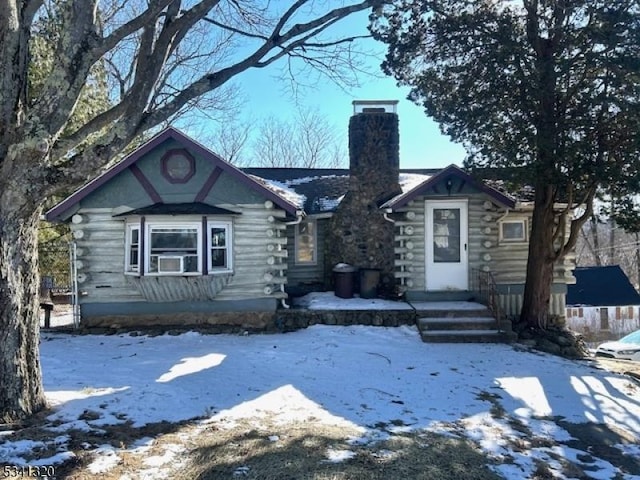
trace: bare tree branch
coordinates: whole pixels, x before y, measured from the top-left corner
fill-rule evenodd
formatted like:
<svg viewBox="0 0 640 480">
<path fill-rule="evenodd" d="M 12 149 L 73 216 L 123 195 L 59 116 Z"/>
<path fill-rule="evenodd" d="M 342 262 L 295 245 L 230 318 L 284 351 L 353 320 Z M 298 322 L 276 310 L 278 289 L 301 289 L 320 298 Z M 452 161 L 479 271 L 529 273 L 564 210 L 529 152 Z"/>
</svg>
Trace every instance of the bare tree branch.
<svg viewBox="0 0 640 480">
<path fill-rule="evenodd" d="M 233 33 L 246 37 L 250 38 L 254 38 L 267 41 L 269 39 L 266 36 L 245 31 L 222 23 L 208 17 L 204 17 L 203 20 L 212 24 L 218 27 Z"/>
<path fill-rule="evenodd" d="M 98 39 L 96 28 L 97 0 L 67 2 L 62 4 L 61 11 L 63 26 L 55 54 L 57 60 L 50 75 L 43 85 L 41 96 L 33 104 L 28 115 L 31 122 L 41 118 L 48 118 L 47 124 L 44 129 L 50 137 L 57 138 L 69 119 L 72 113 L 90 70 L 95 60 L 90 52 Z"/>
<path fill-rule="evenodd" d="M 363 37 L 359 36 L 319 41 L 315 39 L 340 19 L 350 14 L 382 3 L 381 0 L 366 0 L 350 5 L 332 9 L 308 21 L 287 26 L 308 0 L 298 0 L 285 10 L 266 35 L 224 24 L 216 20 L 211 23 L 210 13 L 220 0 L 202 0 L 187 10 L 180 10 L 178 1 L 170 2 L 158 0 L 152 3 L 150 8 L 109 34 L 93 51 L 98 51 L 117 38 L 136 33 L 139 40 L 134 62 L 136 68 L 116 77 L 122 94 L 119 102 L 55 144 L 51 153 L 55 164 L 61 168 L 64 174 L 48 169 L 46 184 L 52 187 L 63 178 L 82 180 L 95 173 L 95 166 L 104 163 L 107 158 L 140 133 L 173 117 L 198 99 L 204 99 L 208 93 L 217 90 L 239 74 L 251 68 L 263 68 L 288 55 L 313 67 L 328 72 L 329 76 L 338 79 L 340 75 L 337 68 L 349 67 L 350 63 L 336 64 L 336 60 L 347 51 L 339 48 Z M 181 58 L 178 48 L 201 20 L 227 34 L 220 39 L 221 44 L 231 41 L 231 35 L 242 36 L 247 32 L 262 43 L 246 56 L 207 72 L 191 80 L 186 77 L 180 79 L 181 63 L 198 58 L 205 62 L 208 53 L 192 52 Z M 249 13 L 239 4 L 234 4 L 241 18 L 249 18 Z M 82 151 L 69 155 L 78 145 L 86 143 L 90 139 L 91 143 Z M 117 63 L 111 58 L 109 64 L 112 68 L 127 64 L 120 58 Z M 225 59 L 225 52 L 210 53 Z M 263 17 L 258 13 L 257 22 L 264 22 Z"/>
<path fill-rule="evenodd" d="M 575 247 L 583 225 L 590 218 L 593 213 L 593 202 L 597 189 L 596 185 L 591 185 L 586 191 L 584 200 L 581 204 L 585 206 L 585 210 L 579 217 L 575 218 L 571 221 L 569 238 L 556 250 L 554 260 L 558 260 L 562 258 Z"/>
<path fill-rule="evenodd" d="M 116 29 L 102 41 L 98 47 L 93 52 L 96 59 L 101 57 L 108 52 L 114 49 L 122 40 L 143 28 L 147 25 L 154 23 L 162 11 L 175 0 L 151 0 L 148 7 L 139 15 L 120 27 Z"/>
<path fill-rule="evenodd" d="M 274 62 L 277 58 L 271 61 L 262 59 L 275 48 L 280 48 L 278 59 L 294 49 L 304 47 L 304 41 L 294 40 L 298 36 L 302 36 L 308 39 L 311 36 L 304 36 L 309 32 L 321 33 L 324 29 L 323 22 L 331 22 L 350 14 L 381 3 L 381 0 L 366 0 L 357 4 L 332 10 L 314 21 L 295 25 L 284 34 L 279 36 L 279 31 L 283 26 L 282 22 L 276 25 L 268 39 L 251 54 L 233 65 L 213 73 L 205 75 L 187 87 L 170 103 L 157 110 L 144 119 L 143 129 L 173 115 L 190 100 L 218 87 L 240 73 L 250 68 L 259 68 Z M 294 12 L 290 8 L 286 13 L 290 17 Z M 306 3 L 299 1 L 295 5 Z M 290 45 L 285 43 L 291 41 Z"/>
<path fill-rule="evenodd" d="M 253 164 L 268 167 L 337 168 L 347 156 L 344 147 L 346 143 L 334 125 L 316 110 L 306 109 L 299 109 L 295 118 L 288 121 L 275 117 L 266 118 L 259 126 L 256 137 L 253 143 Z"/>
<path fill-rule="evenodd" d="M 22 13 L 22 17 L 26 24 L 30 25 L 32 21 L 38 10 L 43 6 L 44 0 L 27 0 L 23 2 Z"/>
</svg>

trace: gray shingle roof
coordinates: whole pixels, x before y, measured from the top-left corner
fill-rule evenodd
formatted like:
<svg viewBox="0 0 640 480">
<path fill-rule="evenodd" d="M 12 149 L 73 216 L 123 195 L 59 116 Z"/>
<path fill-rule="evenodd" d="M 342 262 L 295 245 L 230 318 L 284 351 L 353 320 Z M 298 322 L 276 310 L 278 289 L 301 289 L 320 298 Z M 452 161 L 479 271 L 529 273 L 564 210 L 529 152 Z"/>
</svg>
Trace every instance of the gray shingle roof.
<svg viewBox="0 0 640 480">
<path fill-rule="evenodd" d="M 348 190 L 349 184 L 349 169 L 281 168 L 267 168 L 249 167 L 241 170 L 277 194 L 282 196 L 309 214 L 316 214 L 334 212 L 341 200 Z M 399 180 L 403 193 L 386 202 L 391 205 L 396 199 L 419 192 L 415 189 L 440 173 L 451 170 L 460 171 L 462 175 L 469 176 L 460 169 L 452 166 L 442 169 L 400 169 Z M 511 203 L 515 200 L 513 196 L 508 194 L 502 185 L 498 185 L 495 180 L 488 184 L 490 188 L 481 186 L 500 198 L 503 194 Z"/>
<path fill-rule="evenodd" d="M 333 212 L 348 189 L 349 169 L 318 169 L 296 168 L 244 168 L 243 171 L 248 174 L 266 180 L 265 185 L 275 190 L 289 190 L 283 194 L 298 194 L 298 206 L 308 214 L 315 214 Z"/>
</svg>

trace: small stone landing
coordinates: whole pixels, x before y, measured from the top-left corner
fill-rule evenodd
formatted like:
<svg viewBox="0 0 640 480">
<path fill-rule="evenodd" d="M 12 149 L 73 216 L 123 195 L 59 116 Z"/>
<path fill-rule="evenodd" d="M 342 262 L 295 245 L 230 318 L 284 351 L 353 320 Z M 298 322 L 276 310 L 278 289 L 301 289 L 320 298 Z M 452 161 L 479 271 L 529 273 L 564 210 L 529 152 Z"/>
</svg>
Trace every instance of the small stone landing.
<svg viewBox="0 0 640 480">
<path fill-rule="evenodd" d="M 475 302 L 461 301 L 450 301 L 448 302 L 410 302 L 417 314 L 417 324 L 422 340 L 428 343 L 503 343 L 513 341 L 512 331 L 503 329 L 491 312 L 486 306 Z"/>
</svg>

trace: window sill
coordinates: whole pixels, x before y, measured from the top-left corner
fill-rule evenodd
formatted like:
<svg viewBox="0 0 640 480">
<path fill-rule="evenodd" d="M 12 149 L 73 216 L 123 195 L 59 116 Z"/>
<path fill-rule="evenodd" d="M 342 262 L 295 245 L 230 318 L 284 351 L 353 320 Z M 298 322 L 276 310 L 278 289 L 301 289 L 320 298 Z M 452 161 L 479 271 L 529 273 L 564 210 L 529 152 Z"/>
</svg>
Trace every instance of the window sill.
<svg viewBox="0 0 640 480">
<path fill-rule="evenodd" d="M 211 271 L 205 275 L 200 272 L 185 273 L 167 274 L 149 273 L 145 273 L 144 276 L 151 277 L 190 277 L 201 276 L 205 277 L 210 276 L 215 276 L 227 274 L 232 274 L 235 272 L 232 270 L 219 270 L 217 271 Z M 125 275 L 133 277 L 138 277 L 143 276 L 138 272 L 124 272 Z"/>
<path fill-rule="evenodd" d="M 202 272 L 194 272 L 172 273 L 161 273 L 151 272 L 147 272 L 143 275 L 145 276 L 152 277 L 185 277 L 202 276 Z"/>
</svg>

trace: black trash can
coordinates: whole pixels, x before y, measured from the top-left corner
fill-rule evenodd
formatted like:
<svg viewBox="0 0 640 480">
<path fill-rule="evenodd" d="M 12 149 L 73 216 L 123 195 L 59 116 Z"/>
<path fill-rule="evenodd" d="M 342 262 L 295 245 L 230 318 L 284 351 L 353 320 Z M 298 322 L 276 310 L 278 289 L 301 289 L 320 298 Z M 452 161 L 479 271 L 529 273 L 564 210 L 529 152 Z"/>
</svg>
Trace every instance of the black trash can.
<svg viewBox="0 0 640 480">
<path fill-rule="evenodd" d="M 342 298 L 352 298 L 354 294 L 354 278 L 355 268 L 348 264 L 344 263 L 339 263 L 333 267 L 335 286 L 335 296 Z"/>
<path fill-rule="evenodd" d="M 377 297 L 377 292 L 378 286 L 380 279 L 380 274 L 381 270 L 372 268 L 362 268 L 359 275 L 360 293 L 361 298 L 369 299 Z"/>
</svg>

